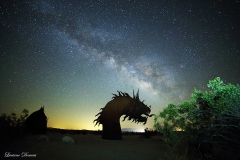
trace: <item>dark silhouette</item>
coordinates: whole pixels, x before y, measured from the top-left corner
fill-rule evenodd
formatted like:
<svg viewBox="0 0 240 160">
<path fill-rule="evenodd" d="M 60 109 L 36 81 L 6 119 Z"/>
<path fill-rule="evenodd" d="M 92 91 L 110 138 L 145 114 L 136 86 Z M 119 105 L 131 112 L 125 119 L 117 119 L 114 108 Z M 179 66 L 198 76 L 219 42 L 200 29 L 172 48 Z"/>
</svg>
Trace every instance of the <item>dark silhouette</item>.
<svg viewBox="0 0 240 160">
<path fill-rule="evenodd" d="M 202 132 L 195 136 L 191 138 L 188 142 L 188 147 L 189 155 L 190 155 L 196 158 L 197 157 L 201 157 L 202 160 L 208 159 L 207 157 L 211 155 L 213 152 L 213 147 L 211 138 L 208 134 L 206 130 L 202 130 Z"/>
<path fill-rule="evenodd" d="M 4 115 L 0 116 L 0 125 L 1 129 L 0 134 L 1 139 L 0 140 L 3 139 L 1 138 L 9 135 L 9 131 L 11 127 L 11 124 L 8 120 L 6 114 L 2 114 Z"/>
<path fill-rule="evenodd" d="M 149 107 L 142 102 L 144 101 L 140 101 L 139 96 L 139 90 L 135 96 L 133 90 L 133 97 L 130 97 L 129 94 L 121 92 L 118 91 L 118 95 L 114 94 L 113 99 L 107 103 L 105 107 L 99 110 L 103 110 L 95 116 L 99 117 L 92 122 L 96 122 L 95 127 L 98 123 L 98 125 L 102 124 L 103 129 L 102 130 L 102 137 L 103 139 L 116 140 L 120 140 L 122 139 L 122 135 L 121 128 L 119 120 L 122 115 L 125 115 L 123 121 L 127 118 L 133 122 L 146 124 L 147 120 L 147 118 L 153 116 L 153 114 L 149 115 L 151 111 L 150 106 Z M 144 117 L 141 115 L 145 115 Z"/>
<path fill-rule="evenodd" d="M 44 112 L 44 106 L 42 107 L 37 111 L 33 112 L 30 116 L 28 116 L 24 123 L 25 127 L 25 131 L 31 131 L 32 136 L 33 135 L 42 134 L 46 134 L 47 128 L 47 118 Z"/>
</svg>

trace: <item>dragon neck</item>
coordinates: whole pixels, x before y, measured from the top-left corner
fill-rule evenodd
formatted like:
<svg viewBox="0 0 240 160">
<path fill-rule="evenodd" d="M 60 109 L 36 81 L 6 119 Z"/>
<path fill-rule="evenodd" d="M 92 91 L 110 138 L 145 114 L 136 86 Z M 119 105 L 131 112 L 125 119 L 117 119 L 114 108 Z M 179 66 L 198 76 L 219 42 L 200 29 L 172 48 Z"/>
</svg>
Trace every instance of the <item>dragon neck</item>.
<svg viewBox="0 0 240 160">
<path fill-rule="evenodd" d="M 117 97 L 115 98 L 111 101 L 107 103 L 103 110 L 102 115 L 105 118 L 103 119 L 107 118 L 114 119 L 118 121 L 119 121 L 120 117 L 123 115 L 134 106 L 134 101 L 131 97 L 123 96 L 121 97 Z"/>
</svg>

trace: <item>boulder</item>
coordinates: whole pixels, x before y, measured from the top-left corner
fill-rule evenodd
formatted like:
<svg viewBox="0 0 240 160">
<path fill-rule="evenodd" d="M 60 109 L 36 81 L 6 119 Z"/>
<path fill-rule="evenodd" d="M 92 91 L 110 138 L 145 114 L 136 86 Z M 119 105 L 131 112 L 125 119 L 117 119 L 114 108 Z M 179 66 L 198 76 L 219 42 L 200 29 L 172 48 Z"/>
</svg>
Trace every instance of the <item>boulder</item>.
<svg viewBox="0 0 240 160">
<path fill-rule="evenodd" d="M 50 138 L 49 137 L 45 135 L 41 135 L 38 139 L 37 142 L 50 141 Z"/>
<path fill-rule="evenodd" d="M 73 140 L 74 139 L 69 136 L 64 136 L 62 139 L 62 143 L 67 144 L 75 144 L 75 141 Z"/>
</svg>

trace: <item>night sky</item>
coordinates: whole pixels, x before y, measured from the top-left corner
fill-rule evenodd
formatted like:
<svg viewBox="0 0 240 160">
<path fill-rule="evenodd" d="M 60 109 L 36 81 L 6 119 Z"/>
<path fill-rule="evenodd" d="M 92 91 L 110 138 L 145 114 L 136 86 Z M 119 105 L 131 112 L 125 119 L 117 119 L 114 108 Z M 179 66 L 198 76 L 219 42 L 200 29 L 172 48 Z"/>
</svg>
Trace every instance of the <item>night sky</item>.
<svg viewBox="0 0 240 160">
<path fill-rule="evenodd" d="M 4 113 L 9 114 L 13 112 L 20 114 L 23 109 L 28 109 L 30 113 L 37 110 L 42 106 L 45 106 L 45 113 L 48 118 L 48 127 L 72 129 L 85 129 L 94 130 L 101 129 L 102 125 L 95 127 L 93 121 L 100 108 L 104 107 L 107 102 L 111 100 L 113 94 L 118 90 L 132 95 L 133 90 L 139 90 L 140 100 L 145 100 L 144 104 L 152 106 L 152 113 L 156 114 L 170 103 L 179 103 L 185 100 L 189 100 L 194 87 L 204 91 L 209 80 L 219 77 L 226 83 L 240 84 L 240 2 L 236 0 L 161 0 L 157 1 L 153 0 L 53 0 L 1 0 L 0 5 L 0 83 L 0 114 Z M 145 126 L 127 121 L 121 123 L 122 128 L 153 128 L 153 116 Z"/>
</svg>

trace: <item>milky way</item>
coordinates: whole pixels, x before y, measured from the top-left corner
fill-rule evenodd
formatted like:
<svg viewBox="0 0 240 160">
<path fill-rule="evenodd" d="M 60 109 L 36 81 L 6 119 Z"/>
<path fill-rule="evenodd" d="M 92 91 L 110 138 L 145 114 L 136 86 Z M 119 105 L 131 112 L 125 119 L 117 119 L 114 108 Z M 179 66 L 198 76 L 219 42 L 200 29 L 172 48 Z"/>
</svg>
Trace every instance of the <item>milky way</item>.
<svg viewBox="0 0 240 160">
<path fill-rule="evenodd" d="M 156 113 L 170 103 L 179 103 L 184 100 L 189 100 L 194 87 L 203 90 L 207 89 L 206 85 L 209 80 L 219 77 L 225 82 L 234 84 L 239 83 L 240 73 L 239 65 L 240 59 L 240 2 L 232 0 L 203 2 L 196 0 L 192 1 L 177 2 L 172 0 L 166 1 L 105 1 L 101 0 L 95 1 L 59 0 L 53 1 L 47 0 L 12 1 L 6 0 L 1 3 L 1 38 L 0 42 L 1 60 L 1 94 L 0 113 L 20 112 L 25 108 L 31 112 L 38 109 L 43 105 L 49 118 L 49 126 L 54 127 L 86 129 L 94 129 L 92 122 L 94 116 L 111 98 L 112 94 L 118 90 L 130 93 L 134 90 L 140 90 L 140 99 L 145 99 L 147 105 L 152 105 L 152 111 Z M 123 127 L 138 127 L 138 125 L 124 122 Z M 147 127 L 152 128 L 154 120 L 150 119 Z"/>
</svg>

